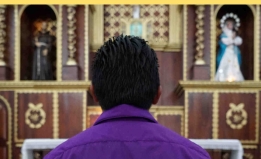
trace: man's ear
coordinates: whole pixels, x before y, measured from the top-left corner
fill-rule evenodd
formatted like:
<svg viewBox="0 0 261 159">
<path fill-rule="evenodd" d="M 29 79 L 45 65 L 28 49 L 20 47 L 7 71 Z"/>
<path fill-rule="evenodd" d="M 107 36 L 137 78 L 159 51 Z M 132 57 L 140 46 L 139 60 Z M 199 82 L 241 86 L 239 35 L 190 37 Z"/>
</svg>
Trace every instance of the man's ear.
<svg viewBox="0 0 261 159">
<path fill-rule="evenodd" d="M 94 87 L 91 83 L 90 89 L 90 93 L 92 97 L 95 102 L 98 102 L 98 100 L 94 92 Z"/>
<path fill-rule="evenodd" d="M 161 95 L 162 91 L 162 88 L 163 87 L 159 86 L 157 93 L 153 100 L 152 104 L 157 104 Z"/>
</svg>

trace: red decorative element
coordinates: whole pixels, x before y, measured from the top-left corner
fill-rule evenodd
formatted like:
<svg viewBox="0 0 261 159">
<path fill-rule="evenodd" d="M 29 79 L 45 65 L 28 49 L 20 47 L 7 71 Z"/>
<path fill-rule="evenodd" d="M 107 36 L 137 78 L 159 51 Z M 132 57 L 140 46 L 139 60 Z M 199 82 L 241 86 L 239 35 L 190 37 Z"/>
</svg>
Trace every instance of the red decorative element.
<svg viewBox="0 0 261 159">
<path fill-rule="evenodd" d="M 154 21 L 154 26 L 158 26 L 159 24 L 159 22 L 157 20 L 155 23 Z"/>
<path fill-rule="evenodd" d="M 169 16 L 169 12 L 167 11 L 165 12 L 164 13 L 165 16 Z"/>
<path fill-rule="evenodd" d="M 149 12 L 145 12 L 144 15 L 146 17 L 150 16 L 150 13 Z"/>
<path fill-rule="evenodd" d="M 105 24 L 105 28 L 106 27 L 110 26 L 110 23 L 109 22 L 105 22 L 104 26 Z"/>
<path fill-rule="evenodd" d="M 154 13 L 155 16 L 159 16 L 161 14 L 157 11 L 155 12 Z"/>
<path fill-rule="evenodd" d="M 120 35 L 118 31 L 117 33 L 116 31 L 115 36 L 119 36 Z"/>
<path fill-rule="evenodd" d="M 168 37 L 169 36 L 169 32 L 167 30 L 165 33 L 164 31 L 164 36 Z"/>
<path fill-rule="evenodd" d="M 110 13 L 109 12 L 105 12 L 104 15 L 106 17 L 110 16 Z"/>
<path fill-rule="evenodd" d="M 114 26 L 118 27 L 120 25 L 119 22 L 115 22 L 114 25 Z"/>
<path fill-rule="evenodd" d="M 114 14 L 116 17 L 120 16 L 120 14 L 121 13 L 117 12 Z"/>
<path fill-rule="evenodd" d="M 158 37 L 159 35 L 160 34 L 156 31 L 155 33 L 154 31 L 154 36 Z"/>
<path fill-rule="evenodd" d="M 104 33 L 105 37 L 109 37 L 110 35 L 110 33 L 108 32 L 106 32 Z"/>
<path fill-rule="evenodd" d="M 169 26 L 169 22 L 167 21 L 165 21 L 164 24 L 165 26 Z"/>
<path fill-rule="evenodd" d="M 129 12 L 125 12 L 124 15 L 128 17 L 130 14 Z"/>
</svg>

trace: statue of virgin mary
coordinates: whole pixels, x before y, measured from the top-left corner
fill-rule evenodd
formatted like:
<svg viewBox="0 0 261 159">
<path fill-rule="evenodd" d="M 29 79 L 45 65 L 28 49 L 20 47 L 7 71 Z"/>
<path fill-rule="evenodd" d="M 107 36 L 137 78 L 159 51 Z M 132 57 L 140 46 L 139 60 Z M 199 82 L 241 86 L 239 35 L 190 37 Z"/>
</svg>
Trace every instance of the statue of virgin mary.
<svg viewBox="0 0 261 159">
<path fill-rule="evenodd" d="M 218 81 L 230 81 L 228 82 L 237 81 L 244 81 L 244 78 L 240 69 L 240 68 L 242 61 L 241 54 L 240 50 L 238 46 L 242 44 L 242 38 L 238 36 L 237 30 L 240 25 L 240 21 L 236 14 L 230 13 L 228 13 L 222 17 L 221 22 L 222 33 L 220 37 L 219 44 L 219 50 L 217 56 L 217 71 L 215 76 L 215 80 Z"/>
</svg>

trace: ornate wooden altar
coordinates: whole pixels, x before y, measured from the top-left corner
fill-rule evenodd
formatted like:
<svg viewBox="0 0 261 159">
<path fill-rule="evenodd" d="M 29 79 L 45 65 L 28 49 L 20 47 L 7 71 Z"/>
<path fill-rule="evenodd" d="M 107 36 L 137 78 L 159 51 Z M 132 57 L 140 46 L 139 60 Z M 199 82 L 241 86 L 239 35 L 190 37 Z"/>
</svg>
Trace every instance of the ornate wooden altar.
<svg viewBox="0 0 261 159">
<path fill-rule="evenodd" d="M 159 59 L 161 83 L 163 90 L 162 95 L 157 105 L 152 106 L 150 111 L 159 122 L 167 127 L 188 138 L 207 139 L 239 139 L 243 145 L 245 158 L 260 158 L 260 84 L 260 6 L 251 5 L 233 6 L 211 6 L 141 5 L 139 20 L 144 28 L 142 36 L 148 40 L 150 45 L 156 50 Z M 1 80 L 0 87 L 0 158 L 19 158 L 22 142 L 27 138 L 68 138 L 91 126 L 101 113 L 100 107 L 92 99 L 88 91 L 91 80 L 91 72 L 90 67 L 95 51 L 106 40 L 112 36 L 130 32 L 129 26 L 134 20 L 132 16 L 133 7 L 129 5 L 34 5 L 27 6 L 21 5 L 0 6 L 0 76 Z M 247 45 L 242 46 L 243 67 L 242 72 L 247 81 L 241 82 L 214 82 L 217 39 L 219 20 L 225 12 L 235 12 L 241 19 L 242 26 L 239 31 Z M 54 36 L 53 49 L 50 60 L 53 80 L 32 80 L 33 40 L 39 25 L 40 20 L 47 20 L 50 35 Z M 218 159 L 227 154 L 224 152 L 209 152 Z M 241 13 L 242 9 L 246 11 Z"/>
</svg>

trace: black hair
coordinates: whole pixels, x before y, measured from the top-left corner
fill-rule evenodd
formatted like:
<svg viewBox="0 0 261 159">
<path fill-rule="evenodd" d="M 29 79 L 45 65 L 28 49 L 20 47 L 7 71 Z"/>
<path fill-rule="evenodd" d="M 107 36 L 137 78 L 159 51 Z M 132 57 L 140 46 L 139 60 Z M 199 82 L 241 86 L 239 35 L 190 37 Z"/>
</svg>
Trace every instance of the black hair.
<svg viewBox="0 0 261 159">
<path fill-rule="evenodd" d="M 148 109 L 150 108 L 153 100 L 157 93 L 160 83 L 158 68 L 158 60 L 156 54 L 153 49 L 149 46 L 145 40 L 141 38 L 133 36 L 125 36 L 121 35 L 110 39 L 101 46 L 98 50 L 94 58 L 92 69 L 92 83 L 94 87 L 94 92 L 103 110 L 107 110 L 121 104 L 129 104 L 139 108 Z"/>
</svg>

